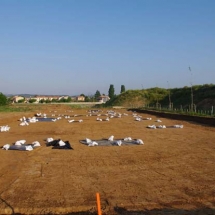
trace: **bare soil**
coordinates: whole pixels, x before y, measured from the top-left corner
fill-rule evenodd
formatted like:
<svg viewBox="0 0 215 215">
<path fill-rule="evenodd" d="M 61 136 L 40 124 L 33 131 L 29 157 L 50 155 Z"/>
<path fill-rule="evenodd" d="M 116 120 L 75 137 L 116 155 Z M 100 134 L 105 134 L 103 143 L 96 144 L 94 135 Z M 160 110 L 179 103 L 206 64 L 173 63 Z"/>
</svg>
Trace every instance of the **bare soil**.
<svg viewBox="0 0 215 215">
<path fill-rule="evenodd" d="M 39 141 L 42 146 L 32 151 L 0 150 L 0 214 L 97 214 L 96 199 L 96 193 L 100 193 L 102 214 L 115 215 L 135 215 L 194 214 L 202 215 L 215 213 L 215 128 L 191 122 L 162 118 L 162 123 L 155 122 L 156 116 L 141 113 L 137 113 L 144 117 L 151 117 L 152 120 L 135 121 L 131 111 L 120 109 L 114 111 L 129 114 L 118 118 L 114 118 L 109 121 L 96 121 L 97 116 L 86 116 L 88 109 L 72 109 L 66 105 L 45 105 L 40 109 L 29 112 L 9 113 L 0 113 L 0 126 L 7 125 L 11 127 L 10 132 L 0 132 L 0 146 L 13 143 L 18 140 L 25 139 L 28 143 Z M 89 147 L 78 142 L 86 138 L 97 139 L 107 138 L 112 135 L 117 139 L 127 137 L 138 138 L 144 140 L 144 145 L 118 146 L 103 146 Z M 42 122 L 32 123 L 28 126 L 19 126 L 21 117 L 33 117 L 37 112 L 46 113 L 48 117 L 52 114 L 61 115 L 62 119 L 55 122 Z M 53 149 L 46 146 L 46 141 L 44 140 L 49 137 L 69 141 L 74 150 Z M 152 124 L 169 126 L 177 124 L 183 124 L 185 128 L 149 129 L 145 127 Z M 68 119 L 63 118 L 66 114 L 71 116 L 75 114 L 80 115 L 69 119 L 83 119 L 83 123 L 68 123 Z M 103 109 L 104 114 L 108 109 Z"/>
</svg>

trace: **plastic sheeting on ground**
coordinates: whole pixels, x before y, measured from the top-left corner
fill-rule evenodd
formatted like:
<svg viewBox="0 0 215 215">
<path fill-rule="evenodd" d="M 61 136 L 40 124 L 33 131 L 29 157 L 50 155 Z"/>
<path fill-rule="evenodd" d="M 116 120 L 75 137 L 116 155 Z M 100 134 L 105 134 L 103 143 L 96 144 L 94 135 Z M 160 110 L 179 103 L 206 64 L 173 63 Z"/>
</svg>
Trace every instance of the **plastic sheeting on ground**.
<svg viewBox="0 0 215 215">
<path fill-rule="evenodd" d="M 64 141 L 60 139 L 56 139 L 58 140 L 53 140 L 46 143 L 46 145 L 47 147 L 52 146 L 52 149 L 68 149 L 66 150 L 70 149 L 73 149 L 69 142 L 70 141 Z"/>
<path fill-rule="evenodd" d="M 159 128 L 157 129 L 170 128 L 183 128 L 183 125 L 175 125 L 171 126 L 159 125 L 158 126 L 154 125 L 149 125 L 146 127 L 151 129 L 155 129 Z"/>
<path fill-rule="evenodd" d="M 25 144 L 25 140 L 19 140 L 21 141 L 16 141 L 13 145 L 7 144 L 6 143 L 3 147 L 2 145 L 2 149 L 7 150 L 14 150 L 27 151 L 31 151 L 40 146 L 40 143 L 37 141 L 35 141 L 31 144 Z"/>
<path fill-rule="evenodd" d="M 142 145 L 144 144 L 142 140 L 140 139 L 133 139 L 129 137 L 125 137 L 127 138 L 119 139 L 112 139 L 112 138 L 96 140 L 92 140 L 88 138 L 78 141 L 81 143 L 88 146 L 115 146 L 132 145 Z"/>
<path fill-rule="evenodd" d="M 37 117 L 36 119 L 40 122 L 52 122 L 56 120 L 56 118 L 47 118 Z"/>
</svg>

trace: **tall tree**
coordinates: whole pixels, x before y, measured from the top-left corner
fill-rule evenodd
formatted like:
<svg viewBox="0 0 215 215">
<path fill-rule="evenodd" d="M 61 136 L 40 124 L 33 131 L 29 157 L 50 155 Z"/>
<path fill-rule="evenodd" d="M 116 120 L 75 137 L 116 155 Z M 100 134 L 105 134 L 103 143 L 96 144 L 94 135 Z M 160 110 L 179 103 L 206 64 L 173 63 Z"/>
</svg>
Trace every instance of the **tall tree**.
<svg viewBox="0 0 215 215">
<path fill-rule="evenodd" d="M 114 85 L 111 84 L 109 88 L 108 95 L 110 98 L 110 99 L 114 98 L 114 92 L 115 94 Z"/>
<path fill-rule="evenodd" d="M 121 85 L 121 89 L 120 93 L 126 92 L 125 91 L 125 86 L 123 85 Z"/>
<path fill-rule="evenodd" d="M 0 93 L 0 106 L 6 105 L 8 102 L 7 103 L 7 98 L 4 94 Z"/>
<path fill-rule="evenodd" d="M 101 95 L 100 91 L 97 90 L 94 96 L 96 100 L 101 96 Z"/>
</svg>

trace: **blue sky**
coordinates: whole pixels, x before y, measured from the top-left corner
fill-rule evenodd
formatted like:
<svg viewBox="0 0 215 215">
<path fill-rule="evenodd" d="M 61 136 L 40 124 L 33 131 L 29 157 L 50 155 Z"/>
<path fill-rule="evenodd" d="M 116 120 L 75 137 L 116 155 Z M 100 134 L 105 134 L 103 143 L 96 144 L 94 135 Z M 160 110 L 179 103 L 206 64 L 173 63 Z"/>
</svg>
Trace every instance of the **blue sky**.
<svg viewBox="0 0 215 215">
<path fill-rule="evenodd" d="M 171 88 L 202 84 L 214 83 L 215 79 L 215 0 L 210 0 L 0 0 L 0 92 L 7 94 L 11 93 L 16 94 L 26 93 L 35 94 L 55 94 L 78 95 L 82 93 L 86 95 L 93 95 L 97 90 L 107 95 L 110 84 L 114 85 L 116 95 L 120 92 L 121 85 L 125 85 L 126 90 L 156 87 Z"/>
</svg>

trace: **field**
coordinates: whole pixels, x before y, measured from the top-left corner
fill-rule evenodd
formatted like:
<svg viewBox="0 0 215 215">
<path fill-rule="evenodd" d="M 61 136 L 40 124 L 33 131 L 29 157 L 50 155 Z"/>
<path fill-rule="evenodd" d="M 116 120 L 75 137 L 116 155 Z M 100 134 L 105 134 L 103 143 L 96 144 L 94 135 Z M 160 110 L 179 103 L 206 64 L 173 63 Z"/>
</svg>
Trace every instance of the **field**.
<svg viewBox="0 0 215 215">
<path fill-rule="evenodd" d="M 18 112 L 0 113 L 0 126 L 8 125 L 12 128 L 7 132 L 0 132 L 0 146 L 7 144 L 12 144 L 16 141 L 24 139 L 29 143 L 39 141 L 42 145 L 32 151 L 0 150 L 0 214 L 97 214 L 96 201 L 96 193 L 100 193 L 102 214 L 113 215 L 155 215 L 174 214 L 178 215 L 191 214 L 203 215 L 208 214 L 215 214 L 215 128 L 190 122 L 161 118 L 162 124 L 154 121 L 158 118 L 152 115 L 138 114 L 144 117 L 151 117 L 152 120 L 135 121 L 133 114 L 125 109 L 117 109 L 113 110 L 123 114 L 121 118 L 112 118 L 108 121 L 96 121 L 97 116 L 86 116 L 89 109 L 72 109 L 66 105 L 44 105 L 27 112 Z M 99 146 L 89 147 L 78 142 L 86 138 L 98 140 L 112 135 L 117 139 L 128 137 L 142 139 L 145 145 L 111 146 Z M 39 112 L 46 113 L 48 117 L 54 114 L 63 118 L 54 122 L 42 122 L 32 123 L 28 126 L 19 126 L 21 117 L 32 117 Z M 69 141 L 74 150 L 53 149 L 46 146 L 46 139 L 50 137 Z M 152 124 L 158 125 L 163 124 L 169 126 L 177 124 L 183 124 L 184 128 L 149 129 L 145 127 Z M 71 119 L 83 119 L 83 123 L 69 123 L 64 115 L 69 115 Z M 103 114 L 110 109 L 103 109 Z M 80 116 L 73 117 L 74 113 Z"/>
</svg>

